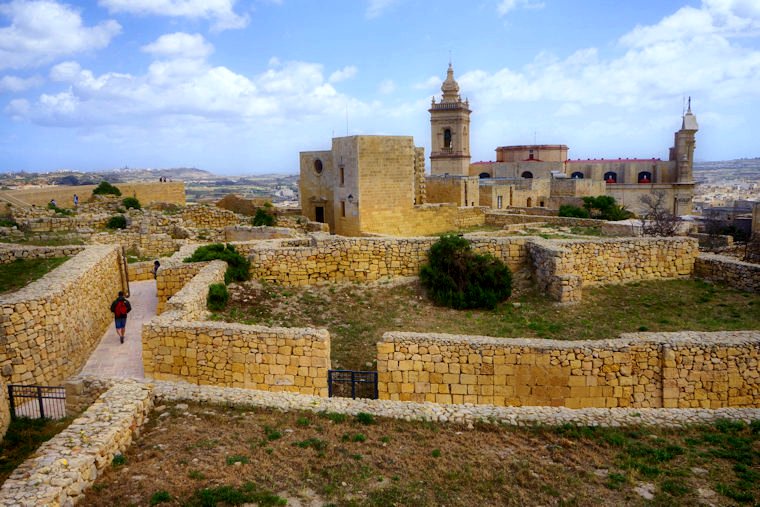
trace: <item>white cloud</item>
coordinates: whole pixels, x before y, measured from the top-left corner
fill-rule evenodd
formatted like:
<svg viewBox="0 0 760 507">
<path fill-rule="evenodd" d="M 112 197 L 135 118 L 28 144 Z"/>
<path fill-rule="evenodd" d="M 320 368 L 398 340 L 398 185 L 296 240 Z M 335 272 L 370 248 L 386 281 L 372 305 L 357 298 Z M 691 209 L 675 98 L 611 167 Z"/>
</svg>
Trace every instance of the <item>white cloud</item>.
<svg viewBox="0 0 760 507">
<path fill-rule="evenodd" d="M 207 42 L 201 34 L 176 33 L 161 35 L 156 41 L 141 48 L 144 52 L 150 53 L 158 57 L 177 58 L 204 59 L 213 52 L 213 45 Z"/>
<path fill-rule="evenodd" d="M 99 4 L 113 12 L 123 12 L 142 15 L 155 15 L 171 17 L 182 17 L 194 19 L 207 19 L 213 21 L 212 29 L 216 31 L 245 28 L 250 20 L 247 14 L 241 16 L 234 11 L 236 0 L 99 0 Z"/>
<path fill-rule="evenodd" d="M 396 86 L 393 80 L 387 79 L 381 82 L 378 87 L 378 92 L 383 95 L 387 95 L 392 93 L 396 90 Z"/>
<path fill-rule="evenodd" d="M 519 8 L 532 9 L 538 9 L 543 8 L 545 4 L 542 2 L 531 0 L 501 0 L 497 6 L 497 13 L 502 17 L 506 15 L 510 12 Z"/>
<path fill-rule="evenodd" d="M 414 89 L 423 90 L 428 90 L 436 88 L 441 86 L 443 79 L 439 76 L 431 76 L 424 81 L 414 84 L 413 87 Z"/>
<path fill-rule="evenodd" d="M 398 2 L 398 0 L 370 0 L 366 12 L 366 18 L 371 19 L 381 16 L 385 11 Z"/>
<path fill-rule="evenodd" d="M 332 114 L 336 111 L 344 111 L 347 103 L 355 113 L 369 112 L 369 107 L 336 91 L 324 75 L 322 65 L 316 63 L 274 60 L 264 72 L 251 77 L 238 74 L 225 67 L 211 65 L 201 56 L 208 53 L 202 40 L 184 37 L 162 38 L 149 46 L 149 52 L 162 58 L 151 63 L 144 74 L 136 75 L 110 72 L 98 75 L 74 62 L 62 62 L 51 69 L 50 77 L 53 82 L 65 83 L 67 88 L 57 93 L 43 94 L 37 100 L 11 103 L 6 110 L 11 116 L 43 125 L 84 126 L 99 125 L 124 126 L 144 122 L 146 118 L 179 125 L 191 118 L 195 121 L 256 122 L 298 122 L 305 118 Z"/>
<path fill-rule="evenodd" d="M 679 101 L 683 93 L 708 98 L 735 100 L 760 96 L 760 51 L 750 44 L 740 45 L 757 36 L 757 2 L 707 0 L 700 9 L 685 7 L 651 26 L 638 26 L 618 40 L 623 53 L 613 59 L 603 59 L 595 48 L 581 49 L 562 60 L 547 54 L 539 54 L 532 63 L 520 69 L 504 68 L 494 72 L 477 70 L 466 73 L 459 78 L 460 86 L 483 108 L 506 102 L 555 101 L 572 103 L 575 107 L 598 104 L 654 109 Z M 563 115 L 572 111 L 565 108 Z"/>
<path fill-rule="evenodd" d="M 355 77 L 358 71 L 358 69 L 354 66 L 347 66 L 343 68 L 336 71 L 331 74 L 328 80 L 331 83 L 337 83 Z"/>
<path fill-rule="evenodd" d="M 34 76 L 27 78 L 22 78 L 17 76 L 7 75 L 0 78 L 0 92 L 9 92 L 16 93 L 28 90 L 28 89 L 40 86 L 43 84 L 43 79 L 38 76 Z"/>
<path fill-rule="evenodd" d="M 121 27 L 115 20 L 109 20 L 92 27 L 83 26 L 81 15 L 69 6 L 51 0 L 29 1 L 15 0 L 6 4 L 0 4 L 0 15 L 10 19 L 11 24 L 0 29 L 0 68 L 29 68 L 46 64 L 61 57 L 83 52 L 101 49 L 107 46 L 113 37 L 120 33 Z"/>
</svg>

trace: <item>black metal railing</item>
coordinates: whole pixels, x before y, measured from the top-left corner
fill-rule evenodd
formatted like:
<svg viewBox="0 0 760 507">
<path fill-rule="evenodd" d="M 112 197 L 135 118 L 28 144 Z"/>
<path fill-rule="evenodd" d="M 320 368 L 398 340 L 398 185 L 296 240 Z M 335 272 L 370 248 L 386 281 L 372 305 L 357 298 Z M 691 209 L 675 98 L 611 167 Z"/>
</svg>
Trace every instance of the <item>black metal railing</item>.
<svg viewBox="0 0 760 507">
<path fill-rule="evenodd" d="M 11 418 L 15 419 L 19 417 L 60 419 L 66 417 L 65 388 L 61 386 L 12 385 L 8 385 L 9 402 Z"/>
<path fill-rule="evenodd" d="M 328 389 L 329 397 L 341 397 L 378 399 L 378 376 L 377 371 L 328 370 Z"/>
</svg>

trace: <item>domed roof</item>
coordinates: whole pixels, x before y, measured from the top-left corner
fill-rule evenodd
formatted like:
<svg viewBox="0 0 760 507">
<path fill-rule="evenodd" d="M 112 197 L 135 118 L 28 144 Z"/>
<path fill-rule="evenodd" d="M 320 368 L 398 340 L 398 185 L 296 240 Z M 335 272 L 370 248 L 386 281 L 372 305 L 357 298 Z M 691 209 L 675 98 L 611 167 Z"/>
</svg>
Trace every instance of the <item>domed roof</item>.
<svg viewBox="0 0 760 507">
<path fill-rule="evenodd" d="M 441 89 L 443 93 L 443 101 L 457 101 L 460 99 L 459 94 L 459 86 L 454 77 L 454 73 L 453 68 L 450 62 L 447 72 L 447 77 L 442 84 Z"/>
</svg>

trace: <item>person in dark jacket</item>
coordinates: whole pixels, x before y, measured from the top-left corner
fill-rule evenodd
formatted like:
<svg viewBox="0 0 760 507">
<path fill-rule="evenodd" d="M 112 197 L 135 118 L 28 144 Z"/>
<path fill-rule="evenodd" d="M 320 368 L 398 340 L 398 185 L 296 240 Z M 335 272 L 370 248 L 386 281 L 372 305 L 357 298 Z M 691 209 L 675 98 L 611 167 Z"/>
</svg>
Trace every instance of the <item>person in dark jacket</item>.
<svg viewBox="0 0 760 507">
<path fill-rule="evenodd" d="M 124 343 L 125 335 L 124 337 L 127 315 L 131 310 L 131 305 L 124 295 L 123 291 L 119 291 L 118 296 L 112 303 L 110 309 L 114 316 L 116 332 L 120 339 L 120 343 Z"/>
</svg>

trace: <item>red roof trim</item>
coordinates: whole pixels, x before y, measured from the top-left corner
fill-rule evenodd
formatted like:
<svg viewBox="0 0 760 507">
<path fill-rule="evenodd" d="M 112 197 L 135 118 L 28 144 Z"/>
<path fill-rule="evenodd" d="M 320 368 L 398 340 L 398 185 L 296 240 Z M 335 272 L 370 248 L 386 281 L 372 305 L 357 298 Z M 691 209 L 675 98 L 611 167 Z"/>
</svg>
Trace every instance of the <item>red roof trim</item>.
<svg viewBox="0 0 760 507">
<path fill-rule="evenodd" d="M 632 158 L 627 158 L 625 159 L 569 159 L 565 162 L 570 163 L 585 163 L 592 162 L 596 163 L 603 162 L 658 162 L 663 161 L 659 158 L 644 159 Z"/>
</svg>

